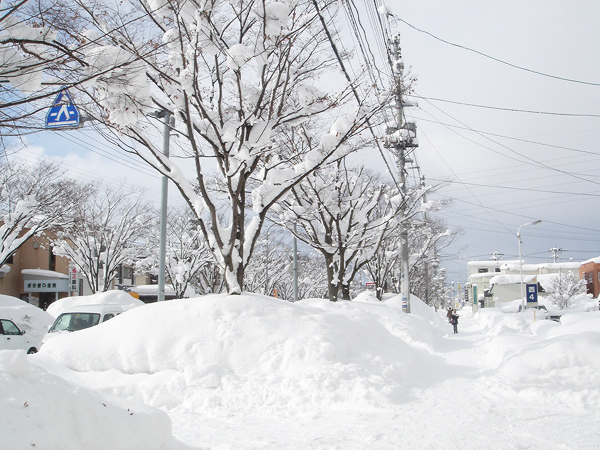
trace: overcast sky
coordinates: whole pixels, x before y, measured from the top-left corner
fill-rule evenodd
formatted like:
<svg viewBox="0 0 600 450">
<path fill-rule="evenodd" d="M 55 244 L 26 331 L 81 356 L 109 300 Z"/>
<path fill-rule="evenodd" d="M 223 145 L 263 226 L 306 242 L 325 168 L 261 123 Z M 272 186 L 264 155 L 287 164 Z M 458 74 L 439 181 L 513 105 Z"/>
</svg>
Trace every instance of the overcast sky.
<svg viewBox="0 0 600 450">
<path fill-rule="evenodd" d="M 446 262 L 450 281 L 463 281 L 466 276 L 466 262 L 471 259 L 489 259 L 491 251 L 504 253 L 503 259 L 518 259 L 517 229 L 522 225 L 540 218 L 542 225 L 522 227 L 523 253 L 528 263 L 551 262 L 550 247 L 564 248 L 560 261 L 572 258 L 580 261 L 600 255 L 600 147 L 600 35 L 597 24 L 600 17 L 600 2 L 594 1 L 422 1 L 390 1 L 385 4 L 405 22 L 397 21 L 394 30 L 401 33 L 403 61 L 417 79 L 416 96 L 497 108 L 534 111 L 538 113 L 497 110 L 418 98 L 419 107 L 407 111 L 418 123 L 419 146 L 416 158 L 427 181 L 450 180 L 450 184 L 439 192 L 442 197 L 454 199 L 453 207 L 438 214 L 453 229 L 460 228 L 465 232 L 451 249 L 461 255 Z M 482 54 L 537 72 L 590 84 L 562 80 L 515 68 L 491 59 Z M 567 114 L 591 115 L 595 117 L 572 116 Z"/>
<path fill-rule="evenodd" d="M 543 224 L 522 228 L 524 256 L 528 263 L 551 262 L 549 248 L 557 247 L 569 250 L 560 254 L 560 262 L 572 258 L 581 261 L 600 255 L 600 176 L 600 57 L 600 34 L 597 29 L 600 12 L 600 1 L 586 1 L 407 1 L 387 0 L 386 6 L 401 19 L 395 21 L 392 33 L 400 33 L 403 59 L 406 67 L 417 80 L 415 95 L 419 106 L 405 112 L 417 122 L 420 145 L 414 156 L 428 182 L 449 181 L 436 197 L 453 200 L 453 206 L 439 213 L 451 229 L 462 229 L 463 234 L 447 252 L 448 281 L 465 281 L 467 262 L 472 259 L 489 259 L 491 251 L 502 252 L 504 260 L 517 258 L 518 252 L 516 233 L 520 225 L 539 219 Z M 34 159 L 42 154 L 62 157 L 72 170 L 85 177 L 96 177 L 115 184 L 124 176 L 134 183 L 148 186 L 149 196 L 159 199 L 158 176 L 132 156 L 117 154 L 89 130 L 41 133 L 27 138 L 39 148 L 20 153 L 22 159 Z M 182 202 L 171 187 L 172 202 Z"/>
</svg>

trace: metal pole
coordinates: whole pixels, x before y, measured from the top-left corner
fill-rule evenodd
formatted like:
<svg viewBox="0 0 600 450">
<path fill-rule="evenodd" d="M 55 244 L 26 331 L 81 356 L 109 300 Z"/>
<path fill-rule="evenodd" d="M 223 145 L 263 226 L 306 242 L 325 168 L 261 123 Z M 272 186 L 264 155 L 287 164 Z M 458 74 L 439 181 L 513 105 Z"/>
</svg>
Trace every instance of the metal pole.
<svg viewBox="0 0 600 450">
<path fill-rule="evenodd" d="M 161 192 L 160 240 L 159 247 L 159 262 L 158 285 L 158 301 L 165 301 L 165 283 L 166 261 L 166 233 L 168 194 L 168 178 L 164 175 L 162 179 Z M 165 157 L 169 157 L 170 130 L 172 117 L 170 113 L 163 110 L 164 118 L 163 145 L 163 153 Z"/>
<path fill-rule="evenodd" d="M 521 244 L 522 242 L 520 232 L 522 226 L 520 227 L 519 227 L 517 235 L 518 239 L 519 260 L 520 264 L 520 290 L 521 294 L 522 306 L 523 310 L 525 309 L 524 292 L 523 275 L 523 271 L 522 266 L 523 268 L 522 259 Z"/>
<path fill-rule="evenodd" d="M 265 268 L 266 273 L 265 278 L 265 296 L 269 296 L 270 295 L 269 284 L 269 265 L 270 261 L 269 252 L 269 234 L 270 228 L 271 227 L 267 228 L 266 237 L 266 247 Z"/>
<path fill-rule="evenodd" d="M 293 249 L 293 266 L 294 288 L 294 302 L 298 302 L 298 269 L 297 246 L 297 239 L 295 235 L 296 231 L 296 222 L 294 222 L 294 226 Z"/>
<path fill-rule="evenodd" d="M 520 268 L 520 286 L 522 305 L 524 311 L 526 307 L 525 300 L 525 296 L 523 276 L 522 252 L 521 249 L 522 241 L 520 232 L 522 227 L 532 225 L 537 225 L 541 223 L 541 220 L 537 220 L 533 222 L 521 225 L 518 229 L 517 235 L 518 239 L 519 256 Z"/>
</svg>

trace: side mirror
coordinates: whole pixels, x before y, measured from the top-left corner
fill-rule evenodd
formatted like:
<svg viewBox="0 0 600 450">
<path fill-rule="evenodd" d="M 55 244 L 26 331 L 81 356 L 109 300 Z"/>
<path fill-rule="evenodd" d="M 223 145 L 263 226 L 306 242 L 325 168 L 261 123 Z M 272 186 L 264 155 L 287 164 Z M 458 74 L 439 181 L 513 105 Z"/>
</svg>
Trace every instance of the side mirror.
<svg viewBox="0 0 600 450">
<path fill-rule="evenodd" d="M 23 335 L 27 332 L 25 330 L 21 330 L 20 334 Z"/>
</svg>

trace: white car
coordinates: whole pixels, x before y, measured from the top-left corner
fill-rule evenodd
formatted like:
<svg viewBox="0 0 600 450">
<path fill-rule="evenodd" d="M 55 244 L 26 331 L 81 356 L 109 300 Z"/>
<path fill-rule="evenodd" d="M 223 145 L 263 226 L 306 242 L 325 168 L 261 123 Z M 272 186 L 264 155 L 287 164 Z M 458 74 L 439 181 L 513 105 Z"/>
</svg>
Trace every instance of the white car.
<svg viewBox="0 0 600 450">
<path fill-rule="evenodd" d="M 96 305 L 80 305 L 67 308 L 58 316 L 53 324 L 49 329 L 42 342 L 44 342 L 62 332 L 70 332 L 77 331 L 94 326 L 107 321 L 119 314 L 131 308 L 120 305 L 94 304 Z"/>
<path fill-rule="evenodd" d="M 28 354 L 37 353 L 37 346 L 29 339 L 25 335 L 25 331 L 20 329 L 12 320 L 6 319 L 0 319 L 0 350 L 16 350 L 20 349 L 25 350 Z"/>
</svg>

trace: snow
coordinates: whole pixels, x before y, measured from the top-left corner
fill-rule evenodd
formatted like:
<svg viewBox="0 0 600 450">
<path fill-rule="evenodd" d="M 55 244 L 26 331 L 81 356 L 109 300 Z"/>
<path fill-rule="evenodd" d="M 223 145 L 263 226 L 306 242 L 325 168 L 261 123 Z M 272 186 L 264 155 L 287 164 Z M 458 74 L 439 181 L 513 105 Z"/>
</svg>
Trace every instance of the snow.
<svg viewBox="0 0 600 450">
<path fill-rule="evenodd" d="M 104 304 L 113 305 L 121 305 L 125 307 L 134 307 L 144 305 L 144 303 L 124 291 L 116 290 L 101 292 L 87 296 L 76 296 L 63 298 L 51 303 L 47 309 L 47 312 L 55 318 L 59 316 L 65 309 L 75 306 L 88 305 L 100 305 Z"/>
<path fill-rule="evenodd" d="M 16 323 L 18 327 L 26 332 L 27 336 L 35 343 L 38 349 L 46 332 L 54 321 L 54 317 L 48 313 L 30 304 L 15 297 L 0 294 L 0 318 L 9 319 Z"/>
<path fill-rule="evenodd" d="M 489 281 L 490 285 L 495 284 L 499 285 L 516 284 L 520 284 L 522 280 L 524 283 L 529 283 L 536 279 L 537 275 L 528 275 L 524 274 L 522 278 L 521 278 L 520 274 L 495 274 Z M 480 275 L 479 273 L 474 275 Z"/>
<path fill-rule="evenodd" d="M 215 295 L 149 304 L 131 310 L 103 324 L 47 342 L 38 354 L 26 356 L 23 352 L 1 351 L 0 435 L 10 448 L 116 448 L 172 449 L 195 448 L 232 449 L 366 449 L 595 448 L 600 440 L 597 424 L 600 417 L 600 312 L 577 312 L 563 316 L 562 322 L 534 321 L 530 311 L 513 315 L 491 307 L 474 314 L 468 309 L 461 309 L 457 335 L 452 334 L 443 310 L 437 312 L 412 296 L 410 314 L 403 313 L 398 295 L 379 303 L 371 293 L 363 293 L 351 302 L 308 299 L 293 303 L 254 294 L 233 296 Z"/>
<path fill-rule="evenodd" d="M 24 269 L 21 271 L 22 275 L 38 277 L 57 278 L 65 279 L 68 278 L 68 275 L 54 271 L 47 270 L 41 269 Z"/>
<path fill-rule="evenodd" d="M 239 70 L 243 65 L 254 57 L 253 51 L 248 47 L 242 44 L 238 43 L 231 46 L 227 51 L 227 64 L 230 69 L 235 70 Z"/>
</svg>

